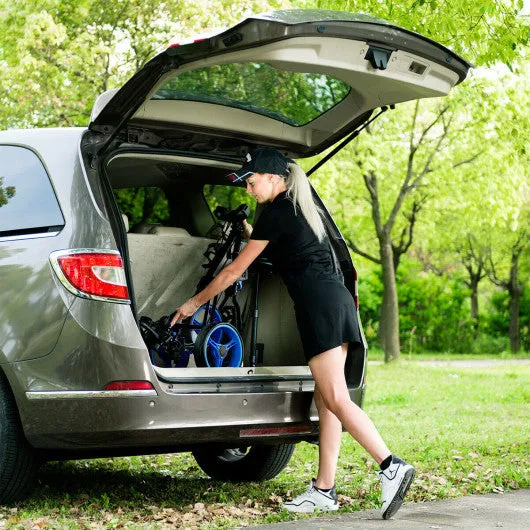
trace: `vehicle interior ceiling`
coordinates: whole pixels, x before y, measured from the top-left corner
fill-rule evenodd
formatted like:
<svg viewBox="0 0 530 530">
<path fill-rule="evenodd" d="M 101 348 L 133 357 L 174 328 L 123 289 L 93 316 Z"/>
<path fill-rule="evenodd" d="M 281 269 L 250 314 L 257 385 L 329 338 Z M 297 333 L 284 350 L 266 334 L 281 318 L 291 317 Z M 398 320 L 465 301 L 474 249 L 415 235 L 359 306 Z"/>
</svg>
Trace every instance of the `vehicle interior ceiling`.
<svg viewBox="0 0 530 530">
<path fill-rule="evenodd" d="M 131 269 L 138 315 L 157 320 L 170 314 L 196 292 L 196 286 L 206 270 L 202 267 L 207 261 L 204 254 L 210 244 L 216 240 L 219 230 L 215 230 L 216 221 L 205 197 L 204 187 L 208 185 L 230 186 L 226 176 L 227 172 L 239 168 L 239 165 L 204 157 L 197 158 L 156 153 L 131 152 L 119 153 L 108 162 L 108 177 L 114 189 L 155 187 L 164 190 L 169 209 L 169 219 L 162 224 L 132 223 L 127 214 L 126 224 Z M 261 271 L 259 287 L 259 315 L 257 342 L 263 345 L 263 366 L 304 366 L 305 362 L 295 320 L 292 302 L 284 285 L 275 273 Z M 243 329 L 239 330 L 244 342 L 243 366 L 247 365 L 251 331 L 251 310 L 254 276 L 252 271 L 237 298 L 242 311 Z M 193 374 L 188 368 L 173 368 L 186 373 Z"/>
</svg>

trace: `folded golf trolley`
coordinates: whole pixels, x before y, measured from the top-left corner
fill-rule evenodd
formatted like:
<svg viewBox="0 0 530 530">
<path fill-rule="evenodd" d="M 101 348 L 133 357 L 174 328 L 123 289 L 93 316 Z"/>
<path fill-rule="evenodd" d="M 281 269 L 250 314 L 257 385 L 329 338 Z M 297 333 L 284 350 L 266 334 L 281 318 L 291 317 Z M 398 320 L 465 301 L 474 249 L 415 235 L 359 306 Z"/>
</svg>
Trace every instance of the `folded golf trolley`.
<svg viewBox="0 0 530 530">
<path fill-rule="evenodd" d="M 142 316 L 139 323 L 142 336 L 149 350 L 151 361 L 154 365 L 169 368 L 186 368 L 193 354 L 196 367 L 240 367 L 243 363 L 244 346 L 241 336 L 242 324 L 241 309 L 237 298 L 247 274 L 209 302 L 202 306 L 189 318 L 180 323 L 169 326 L 174 313 L 155 321 L 146 316 Z M 203 266 L 206 272 L 197 284 L 195 294 L 204 289 L 221 269 L 235 259 L 240 252 L 243 245 L 243 222 L 248 216 L 250 212 L 248 205 L 243 204 L 233 210 L 218 205 L 214 213 L 219 221 L 220 235 L 216 242 L 210 244 L 204 255 L 208 260 Z M 256 343 L 258 316 L 258 297 L 259 271 L 255 270 L 253 285 L 252 329 L 249 362 L 249 366 L 255 366 L 262 360 L 263 346 Z"/>
</svg>

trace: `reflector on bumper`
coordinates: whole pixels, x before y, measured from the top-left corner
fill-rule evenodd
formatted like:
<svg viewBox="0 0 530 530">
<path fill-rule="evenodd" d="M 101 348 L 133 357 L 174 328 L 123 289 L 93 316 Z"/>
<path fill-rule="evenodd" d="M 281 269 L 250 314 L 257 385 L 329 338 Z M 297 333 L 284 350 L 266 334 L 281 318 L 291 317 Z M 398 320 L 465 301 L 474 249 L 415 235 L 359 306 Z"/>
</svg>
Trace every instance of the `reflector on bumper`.
<svg viewBox="0 0 530 530">
<path fill-rule="evenodd" d="M 305 425 L 301 426 L 282 427 L 268 428 L 260 428 L 248 429 L 240 430 L 240 437 L 253 437 L 251 438 L 259 437 L 280 436 L 292 434 L 308 434 L 313 432 L 314 428 L 312 425 Z"/>
</svg>

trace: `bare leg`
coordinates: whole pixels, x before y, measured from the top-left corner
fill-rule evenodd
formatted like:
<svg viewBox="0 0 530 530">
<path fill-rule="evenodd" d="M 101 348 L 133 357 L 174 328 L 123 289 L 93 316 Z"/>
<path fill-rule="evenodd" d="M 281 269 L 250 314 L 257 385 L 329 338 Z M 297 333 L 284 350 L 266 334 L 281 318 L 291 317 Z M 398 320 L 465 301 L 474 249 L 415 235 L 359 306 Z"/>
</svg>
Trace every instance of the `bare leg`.
<svg viewBox="0 0 530 530">
<path fill-rule="evenodd" d="M 338 419 L 326 406 L 318 387 L 316 385 L 314 396 L 315 402 L 319 415 L 319 467 L 315 485 L 319 488 L 326 489 L 333 488 L 342 435 L 342 427 L 341 423 Z"/>
<path fill-rule="evenodd" d="M 328 418 L 327 411 L 335 415 L 352 437 L 365 448 L 378 464 L 391 454 L 374 425 L 364 411 L 351 401 L 344 375 L 344 366 L 346 355 L 347 345 L 343 345 L 322 353 L 312 358 L 309 364 L 319 395 L 325 405 L 324 442 L 324 448 L 321 452 L 326 455 L 325 466 L 322 470 L 322 480 L 329 480 L 329 473 L 333 468 L 329 463 L 335 450 L 333 444 L 336 428 Z M 321 432 L 321 443 L 323 438 Z"/>
</svg>

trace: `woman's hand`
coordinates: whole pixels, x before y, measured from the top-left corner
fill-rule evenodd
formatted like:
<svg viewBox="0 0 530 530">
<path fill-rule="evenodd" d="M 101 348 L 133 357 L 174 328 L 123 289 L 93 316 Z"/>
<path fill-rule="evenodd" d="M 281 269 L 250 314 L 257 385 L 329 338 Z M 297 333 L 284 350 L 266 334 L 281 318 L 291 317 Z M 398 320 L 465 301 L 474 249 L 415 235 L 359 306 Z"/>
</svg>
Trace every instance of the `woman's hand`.
<svg viewBox="0 0 530 530">
<path fill-rule="evenodd" d="M 253 229 L 252 225 L 249 224 L 245 218 L 243 221 L 243 235 L 244 239 L 248 241 L 249 240 L 252 233 Z"/>
<path fill-rule="evenodd" d="M 197 310 L 201 306 L 198 304 L 191 298 L 178 308 L 177 308 L 175 313 L 171 321 L 171 326 L 184 319 L 193 315 Z"/>
<path fill-rule="evenodd" d="M 264 240 L 250 240 L 244 247 L 234 261 L 220 271 L 218 275 L 199 293 L 179 307 L 172 318 L 171 322 L 171 326 L 183 319 L 194 314 L 197 309 L 205 302 L 212 299 L 229 286 L 236 282 L 250 265 L 261 253 L 270 241 Z"/>
</svg>

